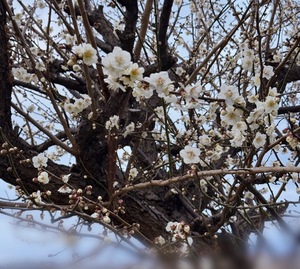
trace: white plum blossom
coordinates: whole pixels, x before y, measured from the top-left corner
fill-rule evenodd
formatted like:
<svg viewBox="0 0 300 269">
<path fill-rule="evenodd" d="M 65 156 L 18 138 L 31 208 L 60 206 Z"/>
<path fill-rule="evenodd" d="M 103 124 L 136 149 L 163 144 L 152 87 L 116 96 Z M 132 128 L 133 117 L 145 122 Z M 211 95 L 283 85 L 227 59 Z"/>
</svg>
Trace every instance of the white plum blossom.
<svg viewBox="0 0 300 269">
<path fill-rule="evenodd" d="M 63 106 L 66 112 L 67 111 L 69 113 L 74 114 L 72 115 L 76 116 L 80 113 L 85 109 L 89 107 L 92 103 L 91 97 L 86 94 L 82 94 L 82 98 L 74 98 L 74 103 L 71 103 L 70 100 L 67 100 L 64 104 Z"/>
<path fill-rule="evenodd" d="M 244 135 L 247 133 L 245 132 L 247 129 L 247 124 L 245 122 L 241 121 L 237 122 L 234 126 L 233 124 L 232 130 L 232 133 L 240 132 L 241 133 Z"/>
<path fill-rule="evenodd" d="M 171 233 L 175 231 L 177 227 L 177 225 L 180 223 L 176 222 L 168 222 L 166 227 L 166 231 Z"/>
<path fill-rule="evenodd" d="M 257 132 L 255 137 L 253 141 L 253 146 L 254 144 L 255 148 L 259 148 L 264 146 L 266 143 L 266 135 L 259 132 Z"/>
<path fill-rule="evenodd" d="M 39 155 L 33 157 L 32 159 L 33 165 L 35 168 L 47 167 L 47 163 L 48 159 L 43 153 L 42 153 L 38 154 Z"/>
<path fill-rule="evenodd" d="M 164 71 L 160 71 L 162 72 L 150 74 L 150 77 L 145 77 L 144 79 L 148 84 L 149 82 L 150 88 L 152 88 L 157 92 L 160 97 L 164 97 L 169 95 L 171 90 L 173 90 L 174 87 L 170 78 L 169 77 L 168 72 Z"/>
<path fill-rule="evenodd" d="M 65 183 L 67 183 L 71 175 L 72 174 L 66 174 L 68 175 L 63 175 L 62 177 L 62 181 Z"/>
<path fill-rule="evenodd" d="M 166 240 L 161 236 L 157 237 L 154 239 L 155 244 L 162 246 L 163 245 L 166 243 Z"/>
<path fill-rule="evenodd" d="M 132 131 L 133 133 L 135 129 L 135 125 L 134 122 L 131 122 L 130 124 L 126 126 L 126 130 L 123 136 L 126 137 L 127 135 L 132 133 Z"/>
<path fill-rule="evenodd" d="M 273 67 L 271 66 L 264 66 L 263 71 L 263 77 L 267 79 L 271 79 L 271 78 L 274 74 Z"/>
<path fill-rule="evenodd" d="M 224 122 L 225 123 L 229 125 L 236 125 L 237 122 L 241 121 L 243 114 L 242 110 L 235 108 L 232 106 L 228 106 L 224 112 L 222 114 L 222 119 Z"/>
<path fill-rule="evenodd" d="M 230 86 L 225 84 L 221 84 L 223 85 L 220 88 L 220 93 L 218 94 L 218 98 L 226 100 L 225 101 L 225 102 L 228 106 L 232 106 L 234 104 L 235 100 L 239 95 L 238 90 L 236 86 Z"/>
<path fill-rule="evenodd" d="M 134 167 L 130 169 L 129 174 L 129 179 L 132 180 L 135 178 L 136 178 L 136 177 L 138 174 L 138 170 Z"/>
<path fill-rule="evenodd" d="M 186 86 L 184 90 L 185 92 L 184 96 L 187 102 L 193 102 L 195 105 L 198 104 L 198 98 L 203 91 L 203 87 L 199 84 L 197 82 L 197 84 L 192 86 L 190 85 Z"/>
<path fill-rule="evenodd" d="M 44 203 L 42 202 L 41 193 L 39 189 L 37 192 L 33 192 L 32 195 L 32 196 L 34 199 L 35 203 L 40 204 Z"/>
<path fill-rule="evenodd" d="M 118 129 L 119 127 L 119 116 L 115 115 L 113 116 L 111 116 L 107 122 L 106 121 L 105 128 L 108 130 L 112 130 L 114 127 Z"/>
<path fill-rule="evenodd" d="M 47 172 L 44 171 L 39 174 L 37 179 L 40 183 L 47 184 L 49 183 L 49 176 Z"/>
<path fill-rule="evenodd" d="M 102 62 L 104 74 L 109 75 L 115 78 L 119 78 L 121 77 L 124 70 L 129 69 L 132 63 L 130 53 L 121 49 L 120 47 L 114 47 L 114 50 L 105 57 L 103 57 Z"/>
<path fill-rule="evenodd" d="M 199 163 L 200 161 L 200 157 L 199 159 L 200 154 L 200 150 L 199 148 L 195 148 L 188 145 L 184 147 L 184 149 L 180 151 L 180 155 L 183 159 L 184 163 L 189 164 L 195 163 Z"/>
<path fill-rule="evenodd" d="M 279 108 L 279 105 L 277 101 L 277 98 L 273 96 L 267 96 L 266 101 L 261 104 L 265 111 L 265 113 L 269 114 L 270 113 L 276 113 L 276 115 Z"/>
<path fill-rule="evenodd" d="M 254 77 L 253 77 L 251 81 L 252 81 L 253 85 L 257 87 L 260 87 L 261 83 L 260 74 L 261 73 L 257 72 Z"/>
<path fill-rule="evenodd" d="M 177 67 L 175 71 L 176 75 L 181 76 L 185 73 L 185 70 L 181 67 Z"/>
<path fill-rule="evenodd" d="M 140 67 L 139 67 L 137 63 L 134 63 L 127 69 L 122 73 L 123 75 L 120 79 L 123 83 L 125 85 L 132 87 L 134 87 L 134 83 L 135 81 L 139 81 L 143 79 L 144 68 Z"/>
<path fill-rule="evenodd" d="M 104 80 L 108 85 L 110 89 L 115 91 L 119 89 L 125 92 L 128 87 L 134 88 L 137 82 L 143 79 L 144 68 L 139 66 L 137 63 L 132 63 L 130 53 L 121 49 L 120 47 L 115 47 L 114 50 L 102 59 L 103 69 L 104 74 L 108 76 Z"/>
<path fill-rule="evenodd" d="M 150 84 L 149 83 L 142 81 L 137 81 L 134 86 L 132 94 L 136 98 L 138 102 L 139 101 L 143 99 L 149 99 L 153 94 L 154 89 L 148 85 Z"/>
<path fill-rule="evenodd" d="M 202 134 L 199 138 L 199 143 L 203 146 L 209 146 L 211 144 L 211 140 L 209 136 L 205 134 L 203 136 Z"/>
<path fill-rule="evenodd" d="M 91 44 L 84 43 L 73 47 L 73 52 L 80 58 L 82 58 L 83 62 L 87 65 L 89 66 L 93 64 L 96 64 L 98 60 L 97 52 L 96 49 L 93 48 Z"/>
<path fill-rule="evenodd" d="M 58 193 L 59 192 L 64 194 L 67 193 L 67 194 L 72 192 L 72 189 L 66 185 L 64 185 L 58 189 Z"/>
<path fill-rule="evenodd" d="M 242 62 L 242 68 L 247 71 L 252 71 L 253 63 L 253 59 L 252 59 L 249 57 L 245 57 Z"/>
<path fill-rule="evenodd" d="M 246 140 L 246 137 L 240 132 L 236 132 L 235 131 L 234 136 L 230 141 L 232 147 L 237 147 L 237 148 L 242 146 L 244 141 Z"/>
</svg>

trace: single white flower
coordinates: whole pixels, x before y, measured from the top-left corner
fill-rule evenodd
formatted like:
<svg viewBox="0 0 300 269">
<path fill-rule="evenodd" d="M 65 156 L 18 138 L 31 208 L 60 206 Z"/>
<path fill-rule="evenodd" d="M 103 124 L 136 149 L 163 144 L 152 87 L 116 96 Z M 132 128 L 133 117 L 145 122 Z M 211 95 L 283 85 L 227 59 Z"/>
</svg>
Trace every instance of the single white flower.
<svg viewBox="0 0 300 269">
<path fill-rule="evenodd" d="M 175 75 L 182 76 L 185 72 L 185 70 L 181 67 L 177 67 L 175 73 L 177 74 Z"/>
<path fill-rule="evenodd" d="M 73 104 L 68 102 L 67 102 L 65 103 L 64 104 L 64 110 L 69 113 L 73 113 L 75 110 L 75 108 Z"/>
<path fill-rule="evenodd" d="M 200 156 L 200 149 L 191 147 L 192 146 L 187 145 L 184 149 L 180 151 L 180 155 L 183 159 L 184 163 L 189 164 L 195 163 L 199 163 L 200 161 L 199 154 Z"/>
<path fill-rule="evenodd" d="M 83 61 L 85 64 L 89 66 L 93 64 L 96 64 L 98 60 L 97 51 L 93 48 L 91 44 L 83 44 L 83 51 L 82 55 Z"/>
<path fill-rule="evenodd" d="M 239 122 L 241 121 L 243 115 L 243 111 L 239 109 L 235 108 L 232 106 L 228 106 L 224 112 L 221 114 L 223 115 L 222 120 L 227 124 L 231 125 L 235 125 Z"/>
<path fill-rule="evenodd" d="M 234 104 L 234 100 L 239 96 L 237 87 L 235 86 L 230 86 L 225 84 L 221 84 L 223 85 L 220 88 L 220 93 L 218 94 L 218 98 L 220 99 L 224 99 L 226 104 L 229 106 L 232 106 Z"/>
<path fill-rule="evenodd" d="M 97 51 L 93 48 L 91 44 L 84 43 L 73 47 L 73 52 L 80 58 L 82 58 L 83 62 L 87 65 L 89 66 L 93 64 L 97 63 L 98 59 L 97 55 Z"/>
<path fill-rule="evenodd" d="M 274 74 L 273 67 L 271 66 L 264 66 L 263 71 L 263 77 L 267 79 L 271 79 L 271 78 Z"/>
<path fill-rule="evenodd" d="M 199 143 L 204 146 L 209 146 L 211 144 L 211 140 L 209 136 L 207 135 L 201 135 L 199 138 Z"/>
<path fill-rule="evenodd" d="M 252 79 L 252 82 L 254 86 L 259 87 L 260 87 L 261 83 L 260 77 L 260 73 L 258 71 Z"/>
<path fill-rule="evenodd" d="M 155 244 L 162 246 L 163 245 L 166 243 L 165 239 L 161 236 L 157 237 L 154 239 Z"/>
<path fill-rule="evenodd" d="M 71 193 L 72 191 L 72 189 L 66 185 L 64 185 L 58 189 L 58 192 L 63 193 Z"/>
<path fill-rule="evenodd" d="M 172 233 L 176 230 L 178 223 L 179 222 L 168 222 L 166 227 L 166 231 Z"/>
<path fill-rule="evenodd" d="M 65 183 L 67 183 L 69 179 L 69 177 L 72 175 L 70 174 L 66 174 L 68 175 L 63 175 L 62 177 L 62 181 Z"/>
<path fill-rule="evenodd" d="M 253 59 L 249 57 L 245 57 L 242 62 L 242 68 L 247 71 L 252 71 L 253 63 Z"/>
<path fill-rule="evenodd" d="M 33 157 L 32 159 L 33 165 L 35 168 L 47 167 L 47 163 L 48 159 L 43 153 L 42 153 L 38 154 L 39 155 Z"/>
<path fill-rule="evenodd" d="M 242 146 L 244 141 L 246 140 L 246 137 L 240 132 L 236 132 L 235 131 L 234 136 L 230 141 L 232 147 L 236 147 L 237 148 Z"/>
<path fill-rule="evenodd" d="M 153 94 L 153 88 L 149 86 L 149 84 L 143 81 L 136 81 L 134 85 L 133 91 L 133 95 L 138 101 L 145 98 L 145 99 L 149 99 Z"/>
<path fill-rule="evenodd" d="M 149 83 L 150 87 L 157 91 L 158 94 L 164 93 L 166 95 L 170 94 L 169 93 L 170 88 L 169 87 L 172 83 L 172 82 L 169 77 L 168 72 L 164 71 L 160 71 L 162 72 L 150 74 L 150 77 L 145 77 L 144 80 Z"/>
<path fill-rule="evenodd" d="M 129 52 L 123 50 L 119 47 L 114 47 L 114 50 L 105 57 L 102 58 L 102 60 L 103 70 L 106 75 L 109 75 L 115 78 L 120 78 L 124 70 L 128 69 L 132 63 L 131 60 L 131 56 Z"/>
<path fill-rule="evenodd" d="M 139 67 L 137 63 L 134 63 L 127 69 L 122 73 L 123 75 L 120 79 L 123 83 L 125 85 L 132 87 L 134 87 L 134 82 L 137 81 L 141 81 L 143 78 L 144 69 L 143 67 Z"/>
<path fill-rule="evenodd" d="M 265 145 L 266 143 L 266 135 L 264 134 L 259 133 L 261 132 L 257 132 L 255 137 L 253 141 L 253 146 L 254 144 L 255 148 L 259 148 Z"/>
<path fill-rule="evenodd" d="M 279 109 L 279 105 L 277 101 L 276 97 L 272 96 L 267 96 L 266 100 L 262 104 L 263 107 L 265 111 L 265 113 L 277 113 L 278 109 Z"/>
<path fill-rule="evenodd" d="M 133 167 L 133 168 L 130 169 L 129 174 L 129 179 L 131 179 L 131 180 L 135 178 L 138 174 L 138 170 L 137 169 Z"/>
<path fill-rule="evenodd" d="M 40 183 L 47 184 L 49 183 L 49 176 L 47 172 L 44 171 L 39 174 L 37 179 Z"/>
</svg>

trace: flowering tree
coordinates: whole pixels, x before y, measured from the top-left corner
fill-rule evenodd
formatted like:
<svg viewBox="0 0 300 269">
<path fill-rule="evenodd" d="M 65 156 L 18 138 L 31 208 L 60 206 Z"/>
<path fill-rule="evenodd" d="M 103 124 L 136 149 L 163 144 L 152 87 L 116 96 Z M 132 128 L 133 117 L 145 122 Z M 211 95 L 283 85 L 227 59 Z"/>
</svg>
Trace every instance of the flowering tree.
<svg viewBox="0 0 300 269">
<path fill-rule="evenodd" d="M 12 208 L 20 212 L 32 209 L 61 212 L 61 219 L 76 215 L 87 223 L 98 223 L 114 233 L 123 240 L 138 239 L 148 248 L 163 257 L 201 257 L 207 254 L 225 255 L 233 260 L 238 259 L 246 250 L 251 232 L 263 240 L 263 231 L 267 222 L 272 222 L 286 233 L 293 233 L 283 216 L 289 206 L 298 202 L 283 195 L 287 189 L 298 192 L 299 162 L 299 115 L 298 96 L 300 75 L 299 56 L 299 3 L 295 1 L 198 1 L 163 0 L 123 1 L 55 0 L 10 1 L 0 0 L 0 7 L 0 103 L 0 137 L 1 141 L 0 178 L 15 186 L 19 201 L 0 201 L 1 213 L 7 213 L 4 208 Z"/>
</svg>

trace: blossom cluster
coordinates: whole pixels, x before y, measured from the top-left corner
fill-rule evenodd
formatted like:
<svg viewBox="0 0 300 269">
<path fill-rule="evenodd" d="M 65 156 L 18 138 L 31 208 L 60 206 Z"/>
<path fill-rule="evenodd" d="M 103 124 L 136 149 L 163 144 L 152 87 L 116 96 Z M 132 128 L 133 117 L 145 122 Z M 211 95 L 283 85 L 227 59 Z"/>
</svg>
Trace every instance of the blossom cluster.
<svg viewBox="0 0 300 269">
<path fill-rule="evenodd" d="M 28 83 L 36 83 L 37 81 L 38 80 L 36 75 L 34 74 L 28 73 L 28 72 L 25 68 L 21 67 L 17 67 L 19 68 L 12 68 L 12 73 L 15 78 L 21 81 Z"/>
<path fill-rule="evenodd" d="M 107 76 L 105 82 L 109 84 L 110 89 L 115 90 L 120 89 L 125 92 L 127 87 L 133 87 L 135 82 L 135 81 L 139 81 L 143 79 L 144 68 L 138 66 L 138 64 L 131 61 L 131 56 L 129 52 L 123 50 L 119 47 L 115 47 L 114 50 L 102 59 L 103 71 Z"/>
<path fill-rule="evenodd" d="M 119 116 L 116 115 L 112 116 L 111 116 L 108 121 L 107 120 L 105 126 L 106 130 L 112 130 L 114 128 L 119 129 Z"/>
<path fill-rule="evenodd" d="M 189 236 L 191 231 L 190 228 L 191 227 L 182 221 L 180 222 L 168 222 L 167 226 L 166 227 L 166 231 L 171 234 L 172 234 L 172 242 L 182 242 L 180 251 L 184 254 L 188 254 L 189 250 L 189 248 L 192 244 L 193 243 L 193 239 Z"/>
<path fill-rule="evenodd" d="M 98 60 L 97 52 L 96 49 L 93 48 L 91 44 L 84 43 L 73 47 L 73 51 L 77 56 L 78 58 L 83 60 L 84 64 L 88 65 L 89 66 L 93 64 L 96 64 Z"/>
<path fill-rule="evenodd" d="M 261 67 L 259 63 L 259 59 L 258 54 L 256 54 L 254 50 L 249 48 L 248 44 L 244 44 L 241 51 L 240 55 L 242 60 L 242 68 L 246 71 L 250 72 L 254 72 L 254 77 L 252 78 L 252 82 L 256 87 L 260 87 L 261 83 L 261 77 L 265 79 L 270 80 L 271 78 L 274 74 L 273 67 L 269 65 L 263 65 L 261 69 Z"/>
<path fill-rule="evenodd" d="M 267 135 L 271 143 L 275 138 L 273 133 L 275 128 L 274 123 L 275 117 L 277 116 L 279 107 L 276 88 L 269 89 L 268 95 L 263 102 L 259 100 L 258 96 L 249 94 L 248 98 L 248 102 L 253 103 L 256 107 L 247 115 L 243 109 L 233 105 L 238 105 L 244 107 L 246 106 L 246 101 L 243 97 L 239 95 L 237 87 L 223 84 L 220 92 L 218 96 L 220 98 L 225 99 L 226 108 L 221 112 L 222 120 L 222 125 L 225 127 L 231 127 L 227 134 L 233 138 L 230 141 L 232 146 L 237 147 L 241 147 L 248 137 L 247 134 L 252 133 L 252 142 L 255 148 L 263 147 L 266 143 Z M 262 126 L 263 128 L 265 133 L 262 133 Z"/>
<path fill-rule="evenodd" d="M 148 77 L 143 78 L 144 68 L 139 66 L 138 64 L 131 61 L 131 56 L 129 52 L 125 51 L 118 47 L 115 47 L 114 50 L 102 59 L 103 69 L 104 74 L 108 76 L 105 80 L 111 90 L 119 90 L 126 91 L 128 87 L 133 89 L 133 95 L 138 101 L 148 99 L 153 95 L 155 90 L 159 97 L 164 98 L 167 103 L 176 103 L 177 98 L 172 92 L 174 89 L 173 81 L 169 77 L 168 72 L 162 71 L 157 73 L 153 73 Z"/>
<path fill-rule="evenodd" d="M 85 109 L 90 106 L 92 102 L 90 96 L 89 96 L 85 94 L 81 94 L 82 98 L 74 98 L 74 102 L 70 102 L 69 98 L 64 104 L 64 110 L 74 115 L 75 116 L 82 112 Z"/>
</svg>

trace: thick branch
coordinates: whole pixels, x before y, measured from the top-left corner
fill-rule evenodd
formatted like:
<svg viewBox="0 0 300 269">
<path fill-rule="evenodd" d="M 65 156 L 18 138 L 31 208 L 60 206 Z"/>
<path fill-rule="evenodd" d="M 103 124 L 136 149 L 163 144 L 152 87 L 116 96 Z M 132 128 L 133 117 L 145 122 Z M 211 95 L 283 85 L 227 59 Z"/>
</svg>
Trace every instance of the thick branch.
<svg viewBox="0 0 300 269">
<path fill-rule="evenodd" d="M 176 59 L 170 55 L 168 51 L 167 34 L 167 30 L 169 26 L 169 21 L 172 8 L 173 4 L 173 0 L 165 0 L 163 6 L 162 11 L 160 17 L 159 25 L 158 40 L 158 53 L 159 61 L 161 68 L 161 70 L 167 70 L 173 66 L 176 62 Z"/>
<path fill-rule="evenodd" d="M 200 178 L 219 175 L 231 175 L 235 174 L 242 175 L 253 175 L 261 173 L 273 173 L 277 172 L 288 173 L 297 172 L 295 173 L 300 173 L 300 167 L 290 166 L 292 167 L 257 167 L 241 169 L 229 170 L 231 169 L 223 169 L 213 170 L 201 171 L 194 175 L 188 175 L 175 177 L 165 180 L 153 180 L 149 182 L 141 183 L 126 187 L 122 188 L 112 197 L 115 198 L 120 195 L 134 190 L 143 189 L 152 187 L 157 186 L 167 186 L 174 183 L 183 182 L 191 180 L 196 178 L 196 177 Z"/>
<path fill-rule="evenodd" d="M 300 112 L 300 106 L 292 106 L 290 107 L 281 107 L 278 109 L 278 113 L 279 115 L 289 113 L 295 113 Z"/>
<path fill-rule="evenodd" d="M 10 105 L 11 101 L 12 85 L 12 80 L 11 71 L 9 65 L 9 56 L 8 41 L 6 25 L 6 12 L 2 2 L 0 2 L 0 126 L 3 128 L 12 129 L 11 114 Z"/>
<path fill-rule="evenodd" d="M 125 20 L 125 28 L 123 32 L 118 30 L 116 30 L 116 31 L 121 42 L 121 48 L 125 50 L 131 53 L 132 53 L 133 48 L 135 39 L 136 25 L 138 17 L 138 11 L 137 0 L 133 0 L 129 1 L 117 1 L 120 3 L 124 6 L 126 7 Z"/>
<path fill-rule="evenodd" d="M 110 22 L 108 21 L 104 15 L 103 10 L 103 6 L 100 6 L 94 10 L 88 15 L 89 23 L 102 35 L 103 39 L 106 44 L 106 49 L 108 49 L 108 45 L 110 47 L 110 51 L 112 51 L 114 46 L 120 46 L 120 42 L 114 33 L 114 28 Z"/>
</svg>

